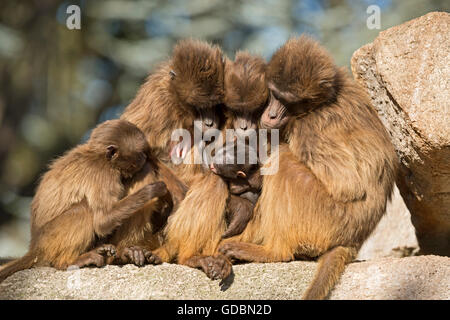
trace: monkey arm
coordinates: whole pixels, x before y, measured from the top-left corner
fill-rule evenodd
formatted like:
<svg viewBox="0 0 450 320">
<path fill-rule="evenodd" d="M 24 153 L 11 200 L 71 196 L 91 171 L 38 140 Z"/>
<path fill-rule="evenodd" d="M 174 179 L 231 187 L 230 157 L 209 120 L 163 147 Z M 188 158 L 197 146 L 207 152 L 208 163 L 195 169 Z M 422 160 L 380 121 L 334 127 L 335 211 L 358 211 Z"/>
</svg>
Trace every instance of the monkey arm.
<svg viewBox="0 0 450 320">
<path fill-rule="evenodd" d="M 256 190 L 261 190 L 263 181 L 263 177 L 260 172 L 260 169 L 258 169 L 249 177 L 248 181 L 251 187 Z"/>
<path fill-rule="evenodd" d="M 243 232 L 248 223 L 253 216 L 253 204 L 248 200 L 235 195 L 231 195 L 227 203 L 226 211 L 227 217 L 229 224 L 227 229 L 222 236 L 222 238 L 228 238 L 239 234 Z"/>
<path fill-rule="evenodd" d="M 229 181 L 229 189 L 230 193 L 234 195 L 238 195 L 245 192 L 249 191 L 251 187 L 248 181 L 244 181 L 236 179 Z"/>
<path fill-rule="evenodd" d="M 337 201 L 344 202 L 358 201 L 364 199 L 368 185 L 367 177 L 370 177 L 370 173 L 371 167 L 370 163 L 373 159 L 362 159 L 358 155 L 363 153 L 364 148 L 368 148 L 360 140 L 356 131 L 350 135 L 348 134 L 344 137 L 342 132 L 335 130 L 324 130 L 319 133 L 309 137 L 310 141 L 299 141 L 302 139 L 297 137 L 293 138 L 289 145 L 291 152 L 299 158 L 301 162 L 306 165 L 323 185 L 330 196 Z M 378 158 L 374 153 L 373 157 Z"/>
<path fill-rule="evenodd" d="M 107 212 L 99 210 L 94 213 L 94 229 L 96 234 L 101 237 L 111 234 L 117 227 L 121 225 L 123 221 L 134 213 L 146 206 L 148 202 L 154 198 L 164 196 L 167 192 L 166 185 L 162 182 L 157 182 L 147 185 L 135 193 L 127 196 L 119 201 Z"/>
</svg>

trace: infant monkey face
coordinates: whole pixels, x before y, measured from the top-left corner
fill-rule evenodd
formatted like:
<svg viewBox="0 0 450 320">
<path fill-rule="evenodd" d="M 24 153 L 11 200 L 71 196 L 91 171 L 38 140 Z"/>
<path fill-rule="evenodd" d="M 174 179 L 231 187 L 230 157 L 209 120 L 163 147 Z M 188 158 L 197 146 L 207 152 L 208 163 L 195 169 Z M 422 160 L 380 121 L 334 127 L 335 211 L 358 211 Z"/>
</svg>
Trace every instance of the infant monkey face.
<svg viewBox="0 0 450 320">
<path fill-rule="evenodd" d="M 216 174 L 226 179 L 246 179 L 252 170 L 258 167 L 257 160 L 257 155 L 255 150 L 246 144 L 239 144 L 235 140 L 232 144 L 226 145 L 222 148 L 216 151 L 211 163 L 209 165 L 210 170 Z"/>
</svg>

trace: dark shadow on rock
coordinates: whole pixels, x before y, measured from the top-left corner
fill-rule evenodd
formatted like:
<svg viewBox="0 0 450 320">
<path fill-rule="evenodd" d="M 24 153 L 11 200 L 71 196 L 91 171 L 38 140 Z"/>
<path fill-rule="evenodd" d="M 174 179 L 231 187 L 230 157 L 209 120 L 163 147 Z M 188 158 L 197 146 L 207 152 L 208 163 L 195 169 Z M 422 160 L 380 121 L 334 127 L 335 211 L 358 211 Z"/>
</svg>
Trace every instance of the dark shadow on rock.
<svg viewBox="0 0 450 320">
<path fill-rule="evenodd" d="M 229 276 L 221 281 L 219 284 L 221 292 L 222 291 L 226 291 L 231 285 L 234 281 L 235 275 L 233 270 L 231 270 L 231 272 Z"/>
</svg>

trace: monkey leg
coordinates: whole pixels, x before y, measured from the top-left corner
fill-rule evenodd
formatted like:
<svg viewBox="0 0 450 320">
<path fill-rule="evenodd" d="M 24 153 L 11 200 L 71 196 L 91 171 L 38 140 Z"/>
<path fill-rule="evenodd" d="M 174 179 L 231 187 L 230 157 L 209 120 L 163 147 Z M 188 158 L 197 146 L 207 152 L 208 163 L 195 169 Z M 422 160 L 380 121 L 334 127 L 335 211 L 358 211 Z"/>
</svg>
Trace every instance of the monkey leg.
<svg viewBox="0 0 450 320">
<path fill-rule="evenodd" d="M 160 181 L 146 185 L 135 193 L 127 196 L 116 203 L 110 212 L 104 213 L 95 213 L 94 218 L 94 226 L 96 234 L 101 237 L 109 235 L 118 227 L 123 223 L 123 221 L 144 207 L 151 199 L 164 196 L 168 191 L 164 182 Z"/>
<path fill-rule="evenodd" d="M 106 265 L 108 257 L 114 257 L 116 254 L 116 249 L 114 245 L 108 244 L 104 244 L 88 252 L 81 255 L 77 259 L 72 265 L 74 265 L 80 268 L 85 267 L 91 266 L 102 267 Z"/>
<path fill-rule="evenodd" d="M 147 263 L 148 264 L 153 264 L 155 265 L 163 263 L 160 257 L 152 252 L 144 248 L 137 246 L 130 246 L 120 250 L 117 256 L 114 260 L 114 264 L 134 264 L 139 267 L 143 266 Z"/>
<path fill-rule="evenodd" d="M 239 260 L 251 262 L 258 262 L 262 263 L 269 262 L 285 262 L 293 260 L 290 256 L 282 257 L 275 257 L 274 253 L 267 249 L 263 246 L 250 243 L 240 242 L 227 242 L 219 246 L 219 252 L 226 256 L 228 258 L 234 260 Z"/>
<path fill-rule="evenodd" d="M 322 255 L 319 259 L 319 264 L 314 278 L 302 299 L 309 300 L 317 300 L 326 298 L 344 271 L 346 265 L 352 261 L 358 252 L 355 248 L 343 247 L 339 246 L 334 248 Z"/>
<path fill-rule="evenodd" d="M 210 279 L 215 280 L 220 279 L 225 280 L 231 273 L 232 269 L 232 265 L 229 259 L 225 256 L 221 254 L 217 254 L 213 256 L 194 256 L 186 260 L 183 264 L 190 267 L 194 268 L 198 268 L 202 270 Z"/>
</svg>

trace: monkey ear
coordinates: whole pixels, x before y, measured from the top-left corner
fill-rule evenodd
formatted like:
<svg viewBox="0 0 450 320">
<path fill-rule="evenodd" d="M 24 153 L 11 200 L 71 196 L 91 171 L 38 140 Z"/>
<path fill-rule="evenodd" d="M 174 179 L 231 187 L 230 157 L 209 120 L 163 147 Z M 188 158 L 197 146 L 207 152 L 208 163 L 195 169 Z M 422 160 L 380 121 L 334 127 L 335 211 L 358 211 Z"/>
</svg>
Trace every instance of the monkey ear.
<svg viewBox="0 0 450 320">
<path fill-rule="evenodd" d="M 118 148 L 116 145 L 110 145 L 105 149 L 107 149 L 106 156 L 106 158 L 110 160 L 117 154 Z"/>
<path fill-rule="evenodd" d="M 246 178 L 247 177 L 245 173 L 242 171 L 238 171 L 237 174 L 238 177 Z"/>
<path fill-rule="evenodd" d="M 172 70 L 170 70 L 169 74 L 171 77 L 171 79 L 174 79 L 176 77 L 176 73 Z"/>
</svg>

